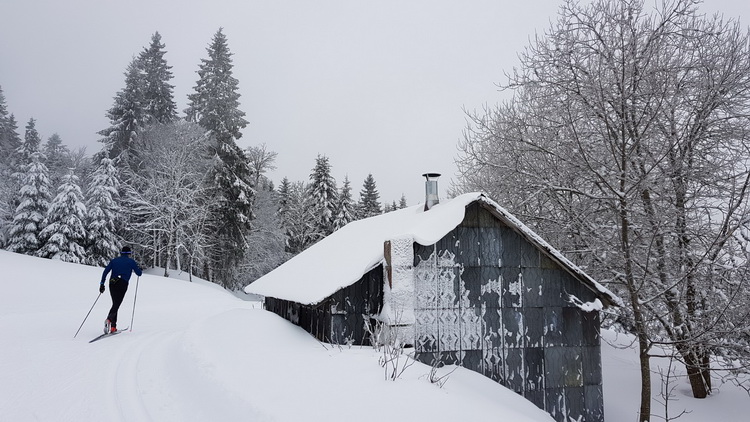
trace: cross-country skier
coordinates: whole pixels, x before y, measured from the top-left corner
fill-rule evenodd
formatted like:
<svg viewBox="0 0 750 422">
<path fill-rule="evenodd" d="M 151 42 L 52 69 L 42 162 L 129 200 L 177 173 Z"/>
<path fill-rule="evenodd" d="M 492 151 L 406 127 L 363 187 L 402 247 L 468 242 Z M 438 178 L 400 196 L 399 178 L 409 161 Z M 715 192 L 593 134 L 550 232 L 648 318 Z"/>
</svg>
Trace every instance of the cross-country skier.
<svg viewBox="0 0 750 422">
<path fill-rule="evenodd" d="M 120 256 L 111 260 L 104 270 L 99 289 L 100 293 L 104 293 L 106 276 L 111 272 L 111 277 L 109 280 L 109 286 L 112 299 L 112 306 L 105 322 L 104 331 L 106 333 L 116 332 L 117 318 L 118 310 L 122 302 L 128 287 L 130 277 L 133 271 L 138 276 L 142 276 L 142 271 L 138 264 L 131 257 L 131 248 L 125 245 L 121 250 Z"/>
</svg>

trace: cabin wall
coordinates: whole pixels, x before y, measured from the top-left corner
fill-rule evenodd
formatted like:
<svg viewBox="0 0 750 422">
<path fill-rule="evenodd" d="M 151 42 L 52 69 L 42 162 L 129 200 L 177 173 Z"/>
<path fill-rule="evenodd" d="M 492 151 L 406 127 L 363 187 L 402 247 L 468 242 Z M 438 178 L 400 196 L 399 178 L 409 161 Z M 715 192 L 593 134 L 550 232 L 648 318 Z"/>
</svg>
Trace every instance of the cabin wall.
<svg viewBox="0 0 750 422">
<path fill-rule="evenodd" d="M 365 322 L 372 322 L 369 317 L 379 314 L 383 304 L 383 266 L 380 265 L 367 273 L 358 281 L 352 285 L 340 290 L 327 299 L 326 306 L 331 314 L 331 331 L 330 342 L 336 344 L 370 345 L 369 333 L 365 328 Z"/>
<path fill-rule="evenodd" d="M 595 294 L 477 203 L 468 206 L 464 222 L 434 245 L 428 246 L 415 245 L 415 346 L 417 358 L 427 364 L 458 364 L 483 374 L 517 392 L 548 412 L 558 421 L 577 420 L 604 421 L 603 410 L 598 312 L 585 312 L 568 301 L 568 294 L 574 294 L 584 302 L 595 300 Z"/>
<path fill-rule="evenodd" d="M 383 291 L 383 271 L 382 266 L 378 266 L 352 285 L 340 290 L 317 305 L 304 305 L 286 300 L 266 297 L 265 302 L 266 309 L 278 315 L 303 328 L 319 340 L 326 343 L 339 344 L 369 345 L 369 337 L 365 327 L 365 321 L 372 315 L 379 313 L 382 307 Z"/>
<path fill-rule="evenodd" d="M 330 336 L 331 317 L 329 312 L 325 312 L 325 307 L 319 306 L 309 306 L 286 300 L 269 297 L 265 297 L 265 306 L 266 310 L 273 312 L 285 319 L 299 326 L 311 334 L 320 341 L 326 341 Z"/>
</svg>

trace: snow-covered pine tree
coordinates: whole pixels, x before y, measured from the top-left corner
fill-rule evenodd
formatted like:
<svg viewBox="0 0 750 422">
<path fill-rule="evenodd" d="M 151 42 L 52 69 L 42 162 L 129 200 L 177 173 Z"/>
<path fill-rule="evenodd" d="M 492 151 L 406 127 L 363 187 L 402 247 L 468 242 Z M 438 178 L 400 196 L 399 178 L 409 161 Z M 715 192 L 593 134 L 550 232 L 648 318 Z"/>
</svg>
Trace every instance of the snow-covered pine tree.
<svg viewBox="0 0 750 422">
<path fill-rule="evenodd" d="M 33 153 L 39 151 L 41 143 L 41 138 L 36 128 L 36 120 L 31 117 L 25 128 L 24 142 L 20 146 L 18 150 L 19 159 L 21 160 L 22 165 L 28 165 L 31 161 L 30 157 Z M 44 159 L 46 158 L 42 157 L 40 158 Z"/>
<path fill-rule="evenodd" d="M 167 123 L 177 119 L 177 108 L 173 96 L 174 86 L 169 83 L 173 76 L 171 68 L 164 57 L 165 53 L 165 45 L 161 43 L 161 35 L 156 31 L 152 36 L 150 45 L 140 53 L 138 61 L 143 74 L 143 104 L 143 120 L 145 124 L 156 123 Z"/>
<path fill-rule="evenodd" d="M 401 209 L 408 207 L 406 198 L 404 194 L 402 194 L 401 199 L 400 199 L 398 208 Z"/>
<path fill-rule="evenodd" d="M 140 126 L 143 122 L 143 81 L 140 62 L 134 57 L 125 71 L 125 87 L 114 96 L 114 103 L 107 113 L 110 123 L 109 127 L 98 133 L 104 137 L 99 141 L 105 144 L 100 154 L 108 152 L 108 158 L 115 160 L 117 165 L 131 165 L 132 160 L 133 148 Z M 97 155 L 96 160 L 102 159 Z"/>
<path fill-rule="evenodd" d="M 341 228 L 350 222 L 355 220 L 355 207 L 356 207 L 351 194 L 351 185 L 347 175 L 345 176 L 338 200 L 335 219 L 334 217 L 334 231 Z"/>
<path fill-rule="evenodd" d="M 282 223 L 287 237 L 286 251 L 294 255 L 298 254 L 306 249 L 322 238 L 321 234 L 317 228 L 317 218 L 315 214 L 312 199 L 309 193 L 309 188 L 301 182 L 295 182 L 290 185 L 288 199 L 288 211 L 285 219 Z"/>
<path fill-rule="evenodd" d="M 93 174 L 86 193 L 86 208 L 87 256 L 86 263 L 97 266 L 105 266 L 112 257 L 117 256 L 120 246 L 120 238 L 117 234 L 117 224 L 119 213 L 119 180 L 117 172 L 112 160 L 107 157 L 103 157 Z"/>
<path fill-rule="evenodd" d="M 310 181 L 309 189 L 311 198 L 313 202 L 314 211 L 317 218 L 317 228 L 323 237 L 327 236 L 335 230 L 334 225 L 334 220 L 336 216 L 336 209 L 338 201 L 338 194 L 335 180 L 331 174 L 331 168 L 328 157 L 324 156 L 318 155 L 316 159 L 316 164 L 310 175 Z"/>
<path fill-rule="evenodd" d="M 214 36 L 212 42 L 207 49 L 208 59 L 202 59 L 198 70 L 199 78 L 194 89 L 194 93 L 188 95 L 189 104 L 185 111 L 187 120 L 199 123 L 203 127 L 212 131 L 220 141 L 235 140 L 242 136 L 240 130 L 246 126 L 248 122 L 244 119 L 245 113 L 239 109 L 239 103 L 238 80 L 232 76 L 232 54 L 229 50 L 227 39 L 221 27 Z"/>
<path fill-rule="evenodd" d="M 3 129 L 4 135 L 4 144 L 2 152 L 3 154 L 3 159 L 7 159 L 15 157 L 18 150 L 22 143 L 21 139 L 17 132 L 18 128 L 17 122 L 13 114 L 10 114 Z"/>
<path fill-rule="evenodd" d="M 187 120 L 198 123 L 209 132 L 214 141 L 211 147 L 211 154 L 214 158 L 214 175 L 211 179 L 214 196 L 215 211 L 212 216 L 215 238 L 214 247 L 210 252 L 212 272 L 224 286 L 231 285 L 234 267 L 243 257 L 246 247 L 245 237 L 251 227 L 252 209 L 254 194 L 252 175 L 246 156 L 234 142 L 242 136 L 240 130 L 246 126 L 245 114 L 239 108 L 238 80 L 232 76 L 232 61 L 226 37 L 219 28 L 207 50 L 209 58 L 201 60 L 198 80 L 193 93 L 188 96 L 189 103 L 186 113 Z"/>
<path fill-rule="evenodd" d="M 62 140 L 58 134 L 55 133 L 49 137 L 47 141 L 43 146 L 42 150 L 46 159 L 45 163 L 48 168 L 52 186 L 58 186 L 69 170 L 72 166 L 72 161 L 70 157 L 70 152 L 67 146 L 63 144 Z"/>
<path fill-rule="evenodd" d="M 17 124 L 13 115 L 8 113 L 4 94 L 0 86 L 0 247 L 3 247 L 7 241 L 8 232 L 13 216 L 14 211 L 18 204 L 18 198 L 19 184 L 17 179 L 12 175 L 21 169 L 16 169 L 16 158 L 21 142 L 20 138 L 17 132 Z"/>
<path fill-rule="evenodd" d="M 65 262 L 80 263 L 85 262 L 85 251 L 83 247 L 86 240 L 86 234 L 84 226 L 84 221 L 86 217 L 86 208 L 83 202 L 83 196 L 77 179 L 72 170 L 63 177 L 62 183 L 58 188 L 57 194 L 52 201 L 45 221 L 46 225 L 41 232 L 39 237 L 44 243 L 36 255 L 43 258 L 58 259 Z"/>
<path fill-rule="evenodd" d="M 35 254 L 42 245 L 39 236 L 50 205 L 51 191 L 48 175 L 48 170 L 43 162 L 43 155 L 37 151 L 31 154 L 30 158 L 31 162 L 25 167 L 25 171 L 22 176 L 22 185 L 20 189 L 20 202 L 14 213 L 13 221 L 10 227 L 7 250 L 30 255 Z"/>
<path fill-rule="evenodd" d="M 379 195 L 373 175 L 369 173 L 363 184 L 363 188 L 360 192 L 360 200 L 358 206 L 359 210 L 359 218 L 366 218 L 381 214 L 382 210 L 380 202 L 378 201 Z"/>
<path fill-rule="evenodd" d="M 285 214 L 289 211 L 289 199 L 291 184 L 288 178 L 284 177 L 281 182 L 278 192 L 278 202 L 277 213 L 279 217 L 282 224 L 285 218 Z"/>
<path fill-rule="evenodd" d="M 10 159 L 21 145 L 21 141 L 17 131 L 17 124 L 13 115 L 8 113 L 5 97 L 1 86 L 0 88 L 0 164 L 10 166 Z"/>
</svg>

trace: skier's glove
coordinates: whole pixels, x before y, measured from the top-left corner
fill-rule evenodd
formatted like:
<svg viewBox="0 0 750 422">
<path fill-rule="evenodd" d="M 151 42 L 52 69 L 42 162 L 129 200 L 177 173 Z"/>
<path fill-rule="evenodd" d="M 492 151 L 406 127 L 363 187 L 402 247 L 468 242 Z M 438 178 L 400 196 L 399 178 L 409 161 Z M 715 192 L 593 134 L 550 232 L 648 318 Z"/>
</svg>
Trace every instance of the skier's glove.
<svg viewBox="0 0 750 422">
<path fill-rule="evenodd" d="M 104 284 L 100 284 L 99 291 L 101 293 L 102 293 L 105 291 L 105 287 Z"/>
</svg>

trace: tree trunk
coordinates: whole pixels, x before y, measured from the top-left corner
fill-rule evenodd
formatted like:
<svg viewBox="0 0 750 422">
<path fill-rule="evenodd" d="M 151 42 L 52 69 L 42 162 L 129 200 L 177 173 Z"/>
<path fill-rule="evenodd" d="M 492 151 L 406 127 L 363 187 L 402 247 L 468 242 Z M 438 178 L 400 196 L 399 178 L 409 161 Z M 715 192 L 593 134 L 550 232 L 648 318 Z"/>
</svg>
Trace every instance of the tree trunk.
<svg viewBox="0 0 750 422">
<path fill-rule="evenodd" d="M 694 398 L 706 398 L 711 391 L 710 370 L 710 355 L 699 350 L 687 350 L 681 353 L 685 362 L 688 377 Z"/>
</svg>

